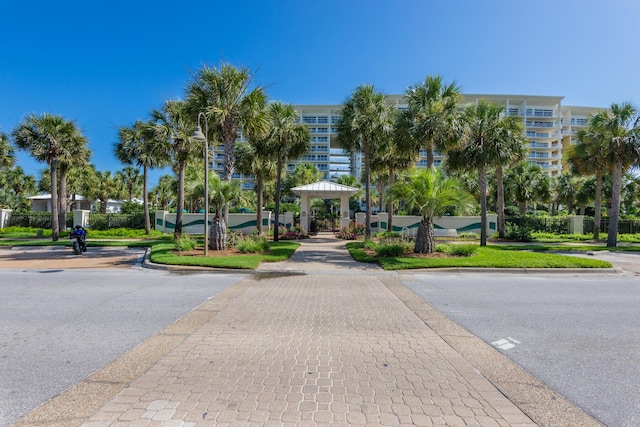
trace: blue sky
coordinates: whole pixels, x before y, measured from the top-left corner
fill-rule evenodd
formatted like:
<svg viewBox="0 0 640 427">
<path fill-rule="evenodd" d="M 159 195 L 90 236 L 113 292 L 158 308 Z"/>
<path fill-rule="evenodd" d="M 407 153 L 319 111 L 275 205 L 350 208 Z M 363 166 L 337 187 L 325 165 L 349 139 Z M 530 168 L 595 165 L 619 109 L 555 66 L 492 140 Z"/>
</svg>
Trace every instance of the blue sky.
<svg viewBox="0 0 640 427">
<path fill-rule="evenodd" d="M 0 130 L 8 134 L 26 114 L 50 112 L 76 121 L 91 143 L 92 161 L 99 170 L 117 171 L 123 167 L 111 154 L 117 126 L 131 124 L 137 119 L 147 119 L 150 109 L 159 107 L 166 99 L 180 98 L 191 75 L 203 64 L 218 65 L 223 60 L 256 71 L 256 83 L 267 86 L 269 98 L 297 104 L 339 104 L 360 84 L 373 83 L 377 89 L 394 95 L 431 74 L 441 74 L 446 81 L 456 80 L 466 93 L 542 95 L 565 96 L 563 104 L 605 107 L 614 102 L 629 101 L 640 105 L 640 3 L 636 0 L 540 0 L 533 2 L 514 0 L 328 0 L 317 2 L 278 0 L 181 1 L 153 0 L 96 2 L 71 0 L 63 1 L 0 1 Z M 38 176 L 43 164 L 36 163 L 25 153 L 19 153 L 19 164 L 28 173 Z M 165 170 L 152 173 L 151 186 Z"/>
</svg>

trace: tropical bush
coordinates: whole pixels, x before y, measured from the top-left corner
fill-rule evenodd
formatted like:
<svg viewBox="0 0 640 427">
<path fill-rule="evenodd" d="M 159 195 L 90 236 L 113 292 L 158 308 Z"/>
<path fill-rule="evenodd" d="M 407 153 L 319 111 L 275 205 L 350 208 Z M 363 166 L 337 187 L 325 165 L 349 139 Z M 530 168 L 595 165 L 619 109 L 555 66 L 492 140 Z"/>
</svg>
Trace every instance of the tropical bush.
<svg viewBox="0 0 640 427">
<path fill-rule="evenodd" d="M 370 240 L 364 243 L 366 248 L 374 250 L 378 256 L 385 257 L 395 257 L 412 251 L 413 244 L 398 238 L 386 238 L 377 242 Z"/>
<path fill-rule="evenodd" d="M 269 244 L 266 237 L 262 236 L 257 236 L 249 235 L 240 241 L 236 246 L 240 253 L 260 253 L 268 251 L 269 247 Z"/>
<path fill-rule="evenodd" d="M 181 252 L 184 251 L 189 251 L 195 248 L 197 242 L 194 238 L 187 234 L 182 234 L 180 238 L 174 240 L 173 242 L 176 250 Z"/>
<path fill-rule="evenodd" d="M 352 222 L 346 227 L 344 227 L 339 231 L 336 234 L 337 237 L 342 239 L 349 240 L 355 240 L 360 238 L 364 236 L 365 232 L 365 225 L 354 222 Z"/>
<path fill-rule="evenodd" d="M 520 226 L 512 223 L 506 223 L 505 237 L 511 240 L 525 242 L 530 242 L 534 240 L 532 233 L 532 229 L 528 226 L 524 225 Z"/>
<path fill-rule="evenodd" d="M 295 225 L 287 230 L 284 226 L 280 226 L 278 236 L 280 240 L 294 240 L 305 239 L 310 237 L 308 233 L 304 229 L 301 225 Z"/>
</svg>

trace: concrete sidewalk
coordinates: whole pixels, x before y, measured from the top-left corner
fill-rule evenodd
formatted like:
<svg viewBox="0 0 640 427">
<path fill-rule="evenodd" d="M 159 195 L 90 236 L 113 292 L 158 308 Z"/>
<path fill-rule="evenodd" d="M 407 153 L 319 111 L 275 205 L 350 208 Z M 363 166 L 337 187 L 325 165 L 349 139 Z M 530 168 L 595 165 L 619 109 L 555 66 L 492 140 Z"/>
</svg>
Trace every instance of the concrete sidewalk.
<svg viewBox="0 0 640 427">
<path fill-rule="evenodd" d="M 575 407 L 558 403 L 561 399 L 537 384 L 536 394 L 554 408 L 530 406 L 526 400 L 527 391 L 517 398 L 539 418 L 534 422 L 425 322 L 430 307 L 400 285 L 393 275 L 371 265 L 352 261 L 342 241 L 323 236 L 305 241 L 290 261 L 263 265 L 255 276 L 241 281 L 196 310 L 201 320 L 190 330 L 181 329 L 183 325 L 173 325 L 161 334 L 171 344 L 154 346 L 154 351 L 143 350 L 145 343 L 78 386 L 18 421 L 15 425 L 156 426 L 265 425 L 413 425 L 486 426 L 599 425 Z M 501 359 L 502 375 L 510 376 L 518 369 Z"/>
</svg>

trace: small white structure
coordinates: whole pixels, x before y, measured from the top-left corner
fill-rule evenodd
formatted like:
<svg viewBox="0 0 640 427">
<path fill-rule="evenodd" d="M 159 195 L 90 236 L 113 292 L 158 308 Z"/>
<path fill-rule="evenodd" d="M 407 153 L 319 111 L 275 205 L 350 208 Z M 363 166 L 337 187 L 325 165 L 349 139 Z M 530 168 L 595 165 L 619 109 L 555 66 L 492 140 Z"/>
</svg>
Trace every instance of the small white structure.
<svg viewBox="0 0 640 427">
<path fill-rule="evenodd" d="M 37 212 L 51 212 L 51 194 L 41 194 L 39 195 L 27 197 L 32 203 L 32 211 Z M 70 202 L 70 210 L 91 210 L 91 201 L 80 195 L 75 194 L 69 196 Z"/>
<path fill-rule="evenodd" d="M 291 189 L 293 193 L 301 197 L 300 207 L 301 211 L 300 218 L 300 223 L 305 230 L 309 230 L 309 198 L 332 199 L 340 198 L 340 206 L 340 228 L 346 227 L 350 224 L 349 211 L 349 198 L 357 193 L 359 189 L 327 181 L 320 181 L 311 184 L 295 187 Z"/>
</svg>

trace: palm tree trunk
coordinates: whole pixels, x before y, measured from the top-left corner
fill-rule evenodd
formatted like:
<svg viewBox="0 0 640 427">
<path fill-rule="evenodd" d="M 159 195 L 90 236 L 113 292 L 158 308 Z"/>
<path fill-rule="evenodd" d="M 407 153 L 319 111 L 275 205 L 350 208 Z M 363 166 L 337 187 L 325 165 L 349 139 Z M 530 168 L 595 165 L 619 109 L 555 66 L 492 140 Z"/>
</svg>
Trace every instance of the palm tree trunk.
<svg viewBox="0 0 640 427">
<path fill-rule="evenodd" d="M 59 241 L 59 219 L 58 214 L 59 208 L 58 199 L 57 176 L 57 161 L 54 159 L 50 159 L 50 175 L 51 185 L 50 183 L 51 191 L 51 199 L 52 221 L 52 241 Z"/>
<path fill-rule="evenodd" d="M 263 192 L 263 179 L 260 173 L 256 177 L 257 201 L 257 216 L 256 214 L 257 222 L 257 230 L 260 235 L 262 234 L 262 224 L 263 218 L 262 220 Z"/>
<path fill-rule="evenodd" d="M 388 204 L 388 209 L 387 207 L 388 215 L 387 229 L 389 232 L 393 232 L 393 220 L 394 208 L 393 201 L 391 197 L 389 197 L 387 202 Z M 393 187 L 394 183 L 394 172 L 393 167 L 390 167 L 389 172 L 389 188 Z"/>
<path fill-rule="evenodd" d="M 435 248 L 435 243 L 434 230 L 432 218 L 423 218 L 418 228 L 417 233 L 416 239 L 414 247 L 414 253 L 433 253 Z"/>
<path fill-rule="evenodd" d="M 363 141 L 364 154 L 365 160 L 365 201 L 366 205 L 365 216 L 365 240 L 369 240 L 371 237 L 371 204 L 370 191 L 371 181 L 369 147 L 367 141 Z"/>
<path fill-rule="evenodd" d="M 148 168 L 145 164 L 143 167 L 143 201 L 144 209 L 145 231 L 148 236 L 151 231 L 150 216 L 149 210 L 148 195 Z"/>
<path fill-rule="evenodd" d="M 427 168 L 431 168 L 433 166 L 434 162 L 434 151 L 433 147 L 427 147 L 426 151 L 427 157 Z"/>
<path fill-rule="evenodd" d="M 183 218 L 183 214 L 185 199 L 184 195 L 185 177 L 185 160 L 179 160 L 178 185 L 178 198 L 177 205 L 176 220 L 174 232 L 174 239 L 180 239 L 182 232 Z"/>
<path fill-rule="evenodd" d="M 209 234 L 209 249 L 214 250 L 222 250 L 226 249 L 226 224 L 223 216 L 222 216 L 217 212 L 213 219 Z"/>
<path fill-rule="evenodd" d="M 497 190 L 497 204 L 498 226 L 498 231 L 500 239 L 505 237 L 505 229 L 504 196 L 503 169 L 502 165 L 498 165 L 496 170 Z"/>
<path fill-rule="evenodd" d="M 599 240 L 601 218 L 602 198 L 602 172 L 597 172 L 596 177 L 595 203 L 594 222 L 594 227 L 593 236 L 594 240 Z"/>
<path fill-rule="evenodd" d="M 279 242 L 279 222 L 280 200 L 280 191 L 281 181 L 282 167 L 283 161 L 282 157 L 279 157 L 277 162 L 276 181 L 275 209 L 274 222 L 274 242 Z"/>
<path fill-rule="evenodd" d="M 610 220 L 608 232 L 607 247 L 617 247 L 617 239 L 618 225 L 620 206 L 621 186 L 622 164 L 622 160 L 617 160 L 613 173 L 613 184 L 611 201 Z"/>
<path fill-rule="evenodd" d="M 67 173 L 68 167 L 64 164 L 60 164 L 59 168 L 60 182 L 58 190 L 59 194 L 58 200 L 60 209 L 58 214 L 59 218 L 59 231 L 61 232 L 66 230 L 66 215 L 68 207 L 67 202 Z"/>
<path fill-rule="evenodd" d="M 480 242 L 480 246 L 486 246 L 487 240 L 487 232 L 486 228 L 487 224 L 487 198 L 486 194 L 487 190 L 487 185 L 486 168 L 482 167 L 478 170 L 479 180 L 479 185 L 481 213 L 481 223 Z"/>
</svg>

